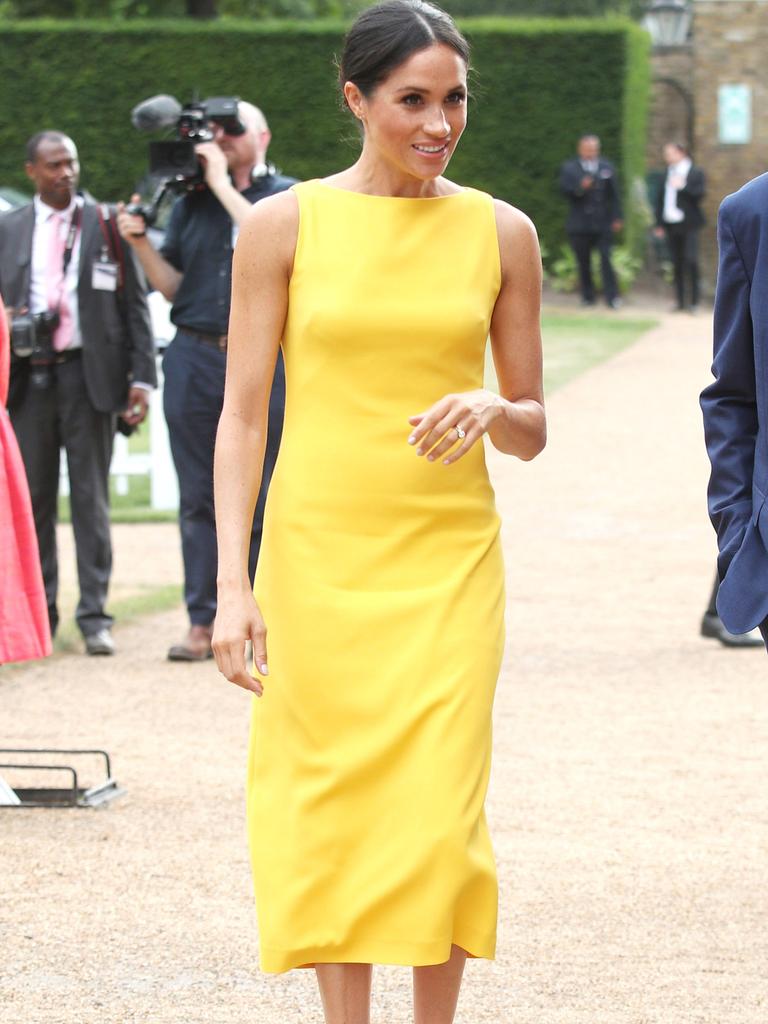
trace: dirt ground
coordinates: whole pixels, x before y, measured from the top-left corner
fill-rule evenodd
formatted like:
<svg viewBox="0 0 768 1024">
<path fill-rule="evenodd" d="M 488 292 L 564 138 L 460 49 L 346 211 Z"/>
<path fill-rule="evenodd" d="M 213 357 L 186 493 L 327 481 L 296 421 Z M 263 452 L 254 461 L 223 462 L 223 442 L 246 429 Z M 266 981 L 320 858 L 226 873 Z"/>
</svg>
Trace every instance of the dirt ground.
<svg viewBox="0 0 768 1024">
<path fill-rule="evenodd" d="M 768 853 L 766 655 L 758 650 L 730 650 L 697 634 L 714 571 L 714 537 L 704 511 L 707 472 L 697 395 L 708 378 L 711 320 L 670 316 L 636 345 L 557 392 L 549 403 L 550 441 L 546 452 L 530 465 L 488 454 L 504 524 L 508 582 L 508 647 L 496 703 L 494 772 L 488 804 L 501 881 L 498 959 L 469 963 L 457 1020 L 461 1024 L 760 1024 L 768 1020 Z M 0 1021 L 4 1024 L 303 1024 L 321 1020 L 311 971 L 261 976 L 242 816 L 249 698 L 218 679 L 213 665 L 170 665 L 165 650 L 185 626 L 178 610 L 115 628 L 118 656 L 101 660 L 70 654 L 0 675 L 1 736 L 8 745 L 104 745 L 127 795 L 101 810 L 0 811 Z M 117 588 L 172 582 L 180 570 L 175 528 L 162 525 L 115 529 Z M 409 1020 L 409 970 L 386 967 L 376 974 L 374 1022 L 404 1024 Z"/>
</svg>

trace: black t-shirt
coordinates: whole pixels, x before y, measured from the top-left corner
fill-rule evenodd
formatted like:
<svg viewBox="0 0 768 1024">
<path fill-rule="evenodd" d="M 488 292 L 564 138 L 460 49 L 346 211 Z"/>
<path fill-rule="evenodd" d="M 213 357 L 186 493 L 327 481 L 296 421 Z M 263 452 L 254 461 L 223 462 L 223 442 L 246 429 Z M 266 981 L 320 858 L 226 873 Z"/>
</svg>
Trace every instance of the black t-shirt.
<svg viewBox="0 0 768 1024">
<path fill-rule="evenodd" d="M 212 334 L 227 333 L 230 309 L 231 275 L 233 248 L 233 222 L 224 207 L 209 189 L 182 196 L 174 205 L 161 251 L 164 258 L 183 275 L 171 311 L 171 320 L 177 326 L 184 326 Z M 258 178 L 241 193 L 251 203 L 289 188 L 297 180 L 278 174 L 268 174 Z"/>
</svg>

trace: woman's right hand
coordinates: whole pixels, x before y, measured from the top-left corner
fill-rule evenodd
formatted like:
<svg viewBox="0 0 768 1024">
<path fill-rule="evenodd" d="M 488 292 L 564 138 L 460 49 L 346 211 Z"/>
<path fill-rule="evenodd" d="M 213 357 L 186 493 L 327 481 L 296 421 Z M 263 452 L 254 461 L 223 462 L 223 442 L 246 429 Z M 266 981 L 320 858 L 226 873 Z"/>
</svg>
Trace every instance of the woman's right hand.
<svg viewBox="0 0 768 1024">
<path fill-rule="evenodd" d="M 252 641 L 254 661 L 262 677 L 268 674 L 266 642 L 266 627 L 260 610 L 250 589 L 229 596 L 220 594 L 212 639 L 212 647 L 219 671 L 231 682 L 260 696 L 264 693 L 261 681 L 250 674 L 245 666 L 245 646 L 247 639 Z"/>
</svg>

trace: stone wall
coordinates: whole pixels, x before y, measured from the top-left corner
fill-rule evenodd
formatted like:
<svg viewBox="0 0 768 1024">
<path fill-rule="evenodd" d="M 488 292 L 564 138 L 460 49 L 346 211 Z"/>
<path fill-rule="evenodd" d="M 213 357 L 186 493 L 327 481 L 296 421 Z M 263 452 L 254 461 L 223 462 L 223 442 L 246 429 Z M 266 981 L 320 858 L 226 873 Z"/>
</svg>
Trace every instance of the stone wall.
<svg viewBox="0 0 768 1024">
<path fill-rule="evenodd" d="M 678 138 L 691 144 L 694 161 L 705 169 L 708 180 L 708 193 L 704 207 L 708 223 L 701 235 L 703 283 L 705 293 L 713 293 L 717 267 L 716 226 L 717 210 L 724 196 L 734 191 L 751 178 L 768 170 L 768 0 L 691 0 L 693 15 L 692 38 L 686 47 L 674 50 L 655 52 L 652 57 L 653 86 L 647 155 L 648 171 L 663 169 L 661 150 L 664 142 Z M 744 84 L 752 87 L 752 141 L 745 144 L 723 144 L 718 141 L 718 88 L 728 84 Z"/>
<path fill-rule="evenodd" d="M 694 157 L 707 173 L 709 191 L 704 206 L 708 224 L 702 235 L 702 261 L 705 279 L 714 284 L 717 257 L 715 232 L 717 211 L 722 198 L 768 168 L 768 0 L 693 0 L 693 88 L 695 103 Z M 718 86 L 726 84 L 745 84 L 752 87 L 752 141 L 745 144 L 723 144 L 718 141 Z"/>
<path fill-rule="evenodd" d="M 693 60 L 691 47 L 678 49 L 654 53 L 652 57 L 652 86 L 647 151 L 647 165 L 650 170 L 663 169 L 662 147 L 669 140 L 679 140 L 693 146 Z"/>
</svg>

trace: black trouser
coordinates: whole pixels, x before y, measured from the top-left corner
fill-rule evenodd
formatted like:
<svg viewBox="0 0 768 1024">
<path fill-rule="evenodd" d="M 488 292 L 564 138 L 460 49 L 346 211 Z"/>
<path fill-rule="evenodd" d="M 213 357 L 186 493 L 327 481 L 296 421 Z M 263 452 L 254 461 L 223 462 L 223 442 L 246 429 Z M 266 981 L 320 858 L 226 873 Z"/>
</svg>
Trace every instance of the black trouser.
<svg viewBox="0 0 768 1024">
<path fill-rule="evenodd" d="M 672 259 L 677 306 L 682 309 L 699 305 L 700 291 L 698 257 L 698 229 L 691 229 L 682 224 L 664 224 L 668 248 Z M 690 284 L 690 301 L 687 301 L 687 291 L 686 284 Z"/>
<path fill-rule="evenodd" d="M 583 300 L 590 303 L 595 302 L 595 289 L 591 269 L 591 256 L 593 249 L 597 248 L 600 254 L 603 291 L 606 302 L 610 303 L 618 297 L 618 290 L 616 278 L 611 261 L 611 250 L 613 239 L 610 229 L 601 232 L 583 233 L 572 233 L 568 236 L 578 264 L 581 296 Z"/>
<path fill-rule="evenodd" d="M 217 548 L 213 496 L 213 458 L 216 432 L 223 402 L 226 356 L 217 346 L 179 329 L 163 358 L 164 385 L 163 400 L 173 459 L 179 481 L 180 501 L 180 525 L 184 571 L 184 594 L 190 621 L 194 625 L 209 625 L 216 615 Z M 265 500 L 277 456 L 282 428 L 285 388 L 282 354 L 278 358 L 270 402 L 268 436 L 260 491 L 254 517 L 249 559 L 250 576 L 253 581 L 260 544 Z"/>
<path fill-rule="evenodd" d="M 87 393 L 81 357 L 50 367 L 48 387 L 39 388 L 29 381 L 20 399 L 9 411 L 24 463 L 30 491 L 52 634 L 58 626 L 57 596 L 58 570 L 56 532 L 61 446 L 66 450 L 70 489 L 70 504 L 75 543 L 80 596 L 76 611 L 76 621 L 83 635 L 91 635 L 112 624 L 112 618 L 105 611 L 112 561 L 109 514 L 108 478 L 115 424 L 114 415 L 94 410 Z"/>
</svg>

